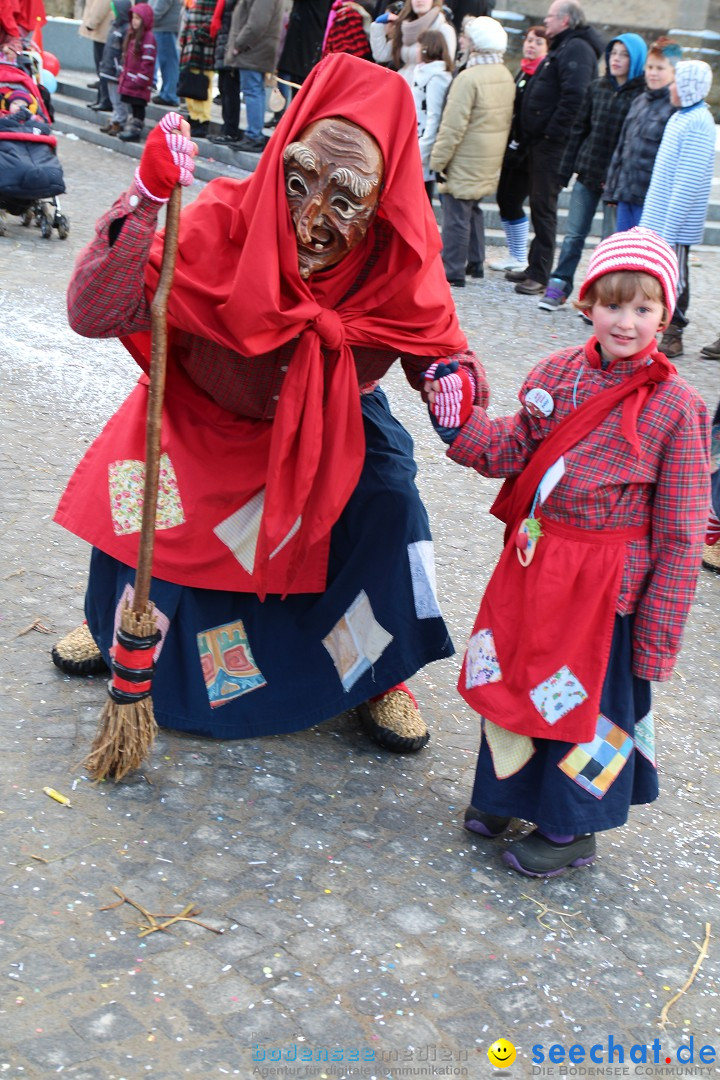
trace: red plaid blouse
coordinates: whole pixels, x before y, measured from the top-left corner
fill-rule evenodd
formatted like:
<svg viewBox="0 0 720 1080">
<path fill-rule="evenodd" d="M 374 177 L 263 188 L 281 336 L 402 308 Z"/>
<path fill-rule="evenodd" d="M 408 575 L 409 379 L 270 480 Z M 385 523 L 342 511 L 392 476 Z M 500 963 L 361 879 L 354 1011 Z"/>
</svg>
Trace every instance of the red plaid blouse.
<svg viewBox="0 0 720 1080">
<path fill-rule="evenodd" d="M 618 406 L 593 432 L 565 455 L 565 473 L 542 507 L 546 517 L 588 530 L 650 525 L 650 536 L 629 542 L 617 612 L 636 613 L 634 636 L 634 674 L 660 682 L 671 675 L 696 586 L 709 503 L 709 419 L 703 399 L 676 374 L 657 387 L 636 423 L 642 454 L 637 457 L 621 432 L 622 406 Z M 555 409 L 548 418 L 536 418 L 522 408 L 514 415 L 492 419 L 478 407 L 447 451 L 448 457 L 489 477 L 518 475 L 540 441 L 577 406 L 596 393 L 626 378 L 634 368 L 633 362 L 618 362 L 609 370 L 591 368 L 581 346 L 547 357 L 531 370 L 518 395 L 522 404 L 529 390 L 539 387 L 552 395 Z M 484 376 L 480 393 L 488 384 Z"/>
</svg>

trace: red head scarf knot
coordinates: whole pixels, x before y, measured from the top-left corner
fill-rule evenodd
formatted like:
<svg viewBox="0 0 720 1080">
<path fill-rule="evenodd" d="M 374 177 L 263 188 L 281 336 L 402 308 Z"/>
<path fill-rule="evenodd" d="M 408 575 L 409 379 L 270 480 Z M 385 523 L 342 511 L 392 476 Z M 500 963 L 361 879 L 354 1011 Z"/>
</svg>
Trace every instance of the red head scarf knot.
<svg viewBox="0 0 720 1080">
<path fill-rule="evenodd" d="M 323 307 L 313 322 L 313 327 L 317 333 L 323 345 L 327 348 L 334 351 L 340 350 L 345 343 L 346 339 L 345 329 L 342 320 L 336 311 Z"/>
</svg>

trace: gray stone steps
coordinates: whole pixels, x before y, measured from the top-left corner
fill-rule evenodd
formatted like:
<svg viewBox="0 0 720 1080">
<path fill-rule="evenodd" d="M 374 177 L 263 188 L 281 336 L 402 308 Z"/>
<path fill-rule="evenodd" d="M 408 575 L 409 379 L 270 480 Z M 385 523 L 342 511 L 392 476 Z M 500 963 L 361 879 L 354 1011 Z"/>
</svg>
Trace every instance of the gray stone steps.
<svg viewBox="0 0 720 1080">
<path fill-rule="evenodd" d="M 142 145 L 122 142 L 99 131 L 99 127 L 105 123 L 109 114 L 93 112 L 86 107 L 96 98 L 96 93 L 87 86 L 94 76 L 86 71 L 70 70 L 62 68 L 57 91 L 53 96 L 56 118 L 55 124 L 58 130 L 137 158 L 141 155 Z M 207 139 L 199 139 L 195 173 L 198 178 L 205 181 L 221 176 L 246 177 L 256 166 L 259 156 L 213 144 Z M 716 172 L 707 218 L 703 247 L 720 247 L 720 164 Z M 498 207 L 494 201 L 488 200 L 483 203 L 487 239 L 502 241 L 504 237 Z M 563 190 L 559 198 L 558 221 L 558 236 L 564 236 L 571 190 Z M 602 215 L 600 211 L 595 215 L 587 244 L 594 245 L 601 237 Z M 219 107 L 213 103 L 211 113 L 210 134 L 220 134 L 222 121 Z M 148 123 L 157 123 L 167 110 L 150 103 L 147 111 Z"/>
</svg>

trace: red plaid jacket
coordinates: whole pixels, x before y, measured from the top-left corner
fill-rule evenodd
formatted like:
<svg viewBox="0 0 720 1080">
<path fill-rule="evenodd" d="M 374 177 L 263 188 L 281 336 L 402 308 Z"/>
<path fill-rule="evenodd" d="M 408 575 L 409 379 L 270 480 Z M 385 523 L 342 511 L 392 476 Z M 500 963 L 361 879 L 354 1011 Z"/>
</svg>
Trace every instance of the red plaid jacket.
<svg viewBox="0 0 720 1080">
<path fill-rule="evenodd" d="M 150 314 L 144 288 L 144 270 L 157 224 L 158 207 L 141 197 L 133 186 L 117 200 L 113 206 L 97 223 L 95 238 L 80 255 L 68 291 L 68 315 L 71 327 L 79 334 L 89 337 L 119 337 L 150 329 Z M 237 414 L 257 419 L 268 419 L 274 417 L 282 383 L 296 342 L 292 340 L 272 354 L 247 358 L 205 339 L 186 333 L 176 334 L 173 359 L 181 365 L 192 380 L 222 407 Z M 434 358 L 354 346 L 353 350 L 361 393 L 371 392 L 396 359 L 400 359 L 410 385 L 419 392 L 423 383 L 422 375 Z M 459 362 L 474 374 L 476 386 L 480 387 L 482 368 L 472 351 L 458 355 Z M 384 242 L 383 229 L 378 227 L 376 247 L 360 274 L 360 281 L 370 272 Z"/>
<path fill-rule="evenodd" d="M 594 431 L 565 455 L 565 474 L 543 505 L 543 516 L 587 530 L 615 529 L 650 524 L 649 537 L 629 542 L 617 611 L 621 614 L 635 612 L 633 673 L 646 679 L 665 680 L 671 675 L 696 586 L 709 503 L 709 419 L 703 399 L 676 374 L 658 386 L 636 423 L 642 454 L 637 457 L 621 432 L 622 405 L 618 406 Z M 518 395 L 522 403 L 529 390 L 537 386 L 551 393 L 555 407 L 549 418 L 535 418 L 523 408 L 514 415 L 490 419 L 484 410 L 476 407 L 447 452 L 450 458 L 489 477 L 517 476 L 538 445 L 570 411 L 596 393 L 628 377 L 634 364 L 619 362 L 609 371 L 589 367 L 583 347 L 568 349 L 541 361 L 528 375 Z"/>
</svg>

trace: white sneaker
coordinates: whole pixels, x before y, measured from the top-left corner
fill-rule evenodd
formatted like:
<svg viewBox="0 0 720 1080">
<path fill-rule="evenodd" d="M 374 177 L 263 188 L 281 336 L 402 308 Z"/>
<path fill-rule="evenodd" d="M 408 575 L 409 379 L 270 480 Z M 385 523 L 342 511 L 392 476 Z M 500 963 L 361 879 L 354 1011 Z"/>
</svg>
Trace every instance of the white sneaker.
<svg viewBox="0 0 720 1080">
<path fill-rule="evenodd" d="M 518 271 L 525 270 L 527 266 L 527 262 L 518 263 L 509 257 L 504 260 L 498 260 L 490 262 L 488 265 L 491 270 L 499 272 Z"/>
</svg>

